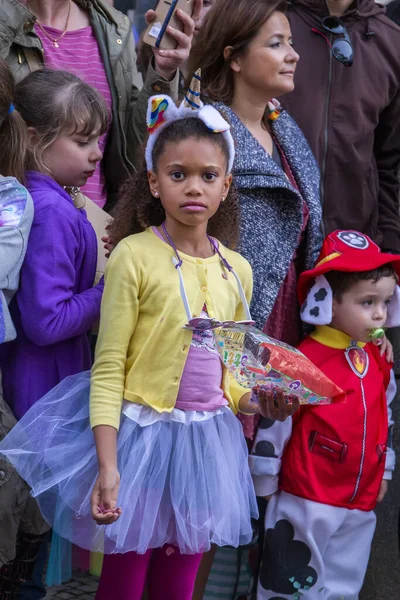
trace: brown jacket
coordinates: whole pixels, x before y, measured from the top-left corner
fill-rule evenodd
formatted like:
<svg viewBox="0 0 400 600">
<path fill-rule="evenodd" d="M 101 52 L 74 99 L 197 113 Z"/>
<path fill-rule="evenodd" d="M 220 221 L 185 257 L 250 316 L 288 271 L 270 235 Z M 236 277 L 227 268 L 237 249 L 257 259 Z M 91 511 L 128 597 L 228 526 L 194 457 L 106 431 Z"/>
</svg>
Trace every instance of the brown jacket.
<svg viewBox="0 0 400 600">
<path fill-rule="evenodd" d="M 320 165 L 324 223 L 327 234 L 338 228 L 356 229 L 369 235 L 384 249 L 400 252 L 400 222 L 398 202 L 399 184 L 397 174 L 400 161 L 400 29 L 384 15 L 384 9 L 372 0 L 356 0 L 352 6 L 341 18 L 347 29 L 353 46 L 354 62 L 352 67 L 346 67 L 332 57 L 328 43 L 330 34 L 322 29 L 321 20 L 328 12 L 325 0 L 296 0 L 291 3 L 289 14 L 295 48 L 300 56 L 295 78 L 295 91 L 280 99 L 303 131 Z M 326 39 L 313 30 L 325 33 Z"/>
<path fill-rule="evenodd" d="M 138 159 L 139 149 L 146 136 L 146 115 L 148 98 L 155 93 L 165 93 L 177 98 L 179 78 L 178 72 L 172 82 L 168 82 L 160 76 L 149 66 L 144 84 L 137 69 L 134 40 L 129 18 L 110 6 L 106 0 L 75 0 L 77 4 L 88 12 L 91 25 L 98 42 L 112 96 L 112 125 L 103 160 L 109 197 L 112 201 L 119 185 L 132 171 Z M 0 0 L 0 55 L 9 65 L 17 81 L 21 81 L 35 66 L 45 63 L 41 41 L 33 29 L 36 19 L 29 9 L 17 0 Z"/>
</svg>

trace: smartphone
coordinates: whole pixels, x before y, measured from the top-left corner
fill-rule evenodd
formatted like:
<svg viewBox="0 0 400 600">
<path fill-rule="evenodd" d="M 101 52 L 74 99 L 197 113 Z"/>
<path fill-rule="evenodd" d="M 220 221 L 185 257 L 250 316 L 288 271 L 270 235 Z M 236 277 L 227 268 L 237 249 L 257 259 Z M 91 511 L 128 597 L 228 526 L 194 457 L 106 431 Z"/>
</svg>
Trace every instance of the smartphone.
<svg viewBox="0 0 400 600">
<path fill-rule="evenodd" d="M 166 32 L 167 27 L 170 26 L 180 31 L 183 31 L 183 24 L 175 12 L 179 9 L 191 16 L 192 16 L 194 8 L 195 0 L 159 0 L 158 4 L 155 10 L 156 14 L 156 18 L 152 22 L 147 28 L 144 35 L 143 40 L 147 45 L 166 50 L 173 50 L 178 46 L 178 42 L 173 37 L 169 36 Z"/>
</svg>

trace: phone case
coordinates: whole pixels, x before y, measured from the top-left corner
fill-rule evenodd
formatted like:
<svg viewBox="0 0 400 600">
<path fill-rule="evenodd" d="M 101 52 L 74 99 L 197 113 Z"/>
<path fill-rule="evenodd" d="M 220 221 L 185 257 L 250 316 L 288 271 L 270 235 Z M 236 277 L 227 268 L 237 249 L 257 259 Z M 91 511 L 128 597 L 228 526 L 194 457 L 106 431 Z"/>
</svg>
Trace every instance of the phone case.
<svg viewBox="0 0 400 600">
<path fill-rule="evenodd" d="M 177 41 L 166 33 L 166 29 L 168 25 L 178 30 L 183 31 L 183 24 L 175 12 L 179 9 L 191 16 L 193 13 L 195 0 L 160 0 L 155 10 L 156 14 L 156 18 L 146 29 L 143 39 L 144 42 L 154 47 L 166 50 L 171 50 L 176 48 L 178 44 Z"/>
</svg>

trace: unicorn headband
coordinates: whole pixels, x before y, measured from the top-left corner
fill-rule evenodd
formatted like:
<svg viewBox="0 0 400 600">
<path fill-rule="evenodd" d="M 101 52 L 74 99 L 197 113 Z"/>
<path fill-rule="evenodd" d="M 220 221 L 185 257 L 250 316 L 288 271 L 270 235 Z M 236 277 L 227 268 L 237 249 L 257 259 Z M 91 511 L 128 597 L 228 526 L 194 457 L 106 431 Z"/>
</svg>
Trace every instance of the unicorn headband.
<svg viewBox="0 0 400 600">
<path fill-rule="evenodd" d="M 152 96 L 149 100 L 147 114 L 147 127 L 149 136 L 145 152 L 145 157 L 147 169 L 149 171 L 153 170 L 153 151 L 156 141 L 162 130 L 175 121 L 187 118 L 199 118 L 211 132 L 222 134 L 227 144 L 229 153 L 228 168 L 228 174 L 232 171 L 235 153 L 233 137 L 230 131 L 230 126 L 215 108 L 210 105 L 204 105 L 200 98 L 201 71 L 197 70 L 193 78 L 187 93 L 181 105 L 177 107 L 173 100 L 167 95 L 160 95 Z"/>
</svg>

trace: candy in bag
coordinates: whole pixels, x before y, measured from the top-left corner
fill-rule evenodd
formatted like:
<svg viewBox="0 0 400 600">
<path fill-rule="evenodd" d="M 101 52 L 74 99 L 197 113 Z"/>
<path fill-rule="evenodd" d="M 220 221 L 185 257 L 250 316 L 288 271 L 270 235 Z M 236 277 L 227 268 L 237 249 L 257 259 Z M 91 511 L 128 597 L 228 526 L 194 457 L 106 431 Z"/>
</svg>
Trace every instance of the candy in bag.
<svg viewBox="0 0 400 600">
<path fill-rule="evenodd" d="M 287 396 L 297 396 L 301 404 L 327 404 L 344 401 L 344 392 L 337 386 L 304 355 L 297 349 L 268 336 L 256 328 L 251 326 L 238 324 L 227 325 L 213 330 L 219 355 L 223 363 L 233 375 L 239 384 L 249 389 L 260 387 L 264 389 L 278 388 Z M 256 395 L 251 398 L 256 401 Z"/>
</svg>

